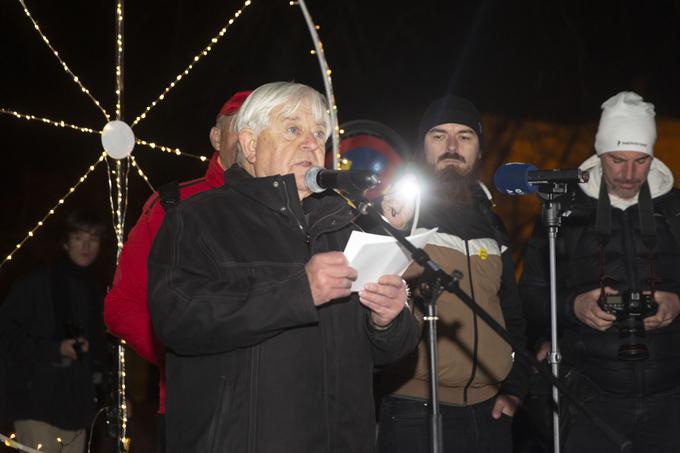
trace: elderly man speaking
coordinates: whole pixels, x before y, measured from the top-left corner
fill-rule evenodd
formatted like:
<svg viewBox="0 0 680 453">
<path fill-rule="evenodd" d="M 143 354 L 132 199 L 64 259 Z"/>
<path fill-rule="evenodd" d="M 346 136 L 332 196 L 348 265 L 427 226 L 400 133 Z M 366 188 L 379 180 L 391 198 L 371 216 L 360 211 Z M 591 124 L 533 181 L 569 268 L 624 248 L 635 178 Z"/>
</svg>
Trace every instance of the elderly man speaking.
<svg viewBox="0 0 680 453">
<path fill-rule="evenodd" d="M 334 192 L 313 196 L 304 184 L 304 175 L 311 166 L 321 165 L 330 128 L 325 98 L 312 88 L 300 84 L 279 82 L 262 85 L 249 96 L 234 121 L 239 140 L 238 163 L 225 172 L 226 185 L 184 201 L 167 216 L 154 244 L 149 261 L 150 308 L 156 333 L 167 348 L 167 452 L 372 452 L 374 448 L 374 417 L 372 381 L 373 366 L 395 361 L 415 347 L 420 333 L 408 307 L 406 286 L 399 276 L 387 275 L 353 295 L 349 287 L 357 275 L 341 253 L 351 232 L 360 228 L 353 223 L 356 213 Z"/>
</svg>

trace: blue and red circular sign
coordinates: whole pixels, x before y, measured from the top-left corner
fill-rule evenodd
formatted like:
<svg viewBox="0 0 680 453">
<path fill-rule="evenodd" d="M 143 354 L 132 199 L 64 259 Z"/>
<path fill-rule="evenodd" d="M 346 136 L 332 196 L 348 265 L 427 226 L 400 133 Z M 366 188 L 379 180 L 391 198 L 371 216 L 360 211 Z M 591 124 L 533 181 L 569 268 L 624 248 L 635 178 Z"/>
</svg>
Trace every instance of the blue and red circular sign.
<svg viewBox="0 0 680 453">
<path fill-rule="evenodd" d="M 339 169 L 346 170 L 350 169 L 371 171 L 380 174 L 381 184 L 370 190 L 365 194 L 370 201 L 382 193 L 385 187 L 389 185 L 392 177 L 405 158 L 407 146 L 404 140 L 393 130 L 384 124 L 368 120 L 357 120 L 346 123 L 340 127 L 344 130 L 341 140 L 338 159 Z M 327 149 L 326 160 L 326 165 L 329 169 L 333 163 L 332 149 Z"/>
</svg>

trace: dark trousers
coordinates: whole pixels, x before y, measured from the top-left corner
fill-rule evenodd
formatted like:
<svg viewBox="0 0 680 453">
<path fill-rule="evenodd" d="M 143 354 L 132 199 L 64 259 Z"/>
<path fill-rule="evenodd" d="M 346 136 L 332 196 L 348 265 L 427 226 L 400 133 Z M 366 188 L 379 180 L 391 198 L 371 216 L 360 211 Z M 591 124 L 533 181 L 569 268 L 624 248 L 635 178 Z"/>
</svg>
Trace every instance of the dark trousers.
<svg viewBox="0 0 680 453">
<path fill-rule="evenodd" d="M 632 453 L 680 453 L 680 388 L 670 392 L 643 397 L 622 397 L 605 392 L 585 377 L 572 370 L 567 377 L 567 382 L 586 409 L 606 422 L 633 442 Z M 572 406 L 567 405 L 561 416 L 564 449 L 565 453 L 618 453 L 620 448 L 612 442 L 582 414 L 576 413 Z"/>
<path fill-rule="evenodd" d="M 472 406 L 461 407 L 441 404 L 443 451 L 447 453 L 512 453 L 512 436 L 511 432 L 512 418 L 503 414 L 499 420 L 492 419 L 491 413 L 495 398 Z M 378 452 L 383 453 L 428 453 L 430 449 L 430 410 L 429 403 L 425 401 L 385 395 L 381 403 L 378 439 Z"/>
<path fill-rule="evenodd" d="M 166 414 L 162 413 L 157 415 L 158 437 L 158 453 L 166 453 L 166 430 L 165 415 Z"/>
</svg>

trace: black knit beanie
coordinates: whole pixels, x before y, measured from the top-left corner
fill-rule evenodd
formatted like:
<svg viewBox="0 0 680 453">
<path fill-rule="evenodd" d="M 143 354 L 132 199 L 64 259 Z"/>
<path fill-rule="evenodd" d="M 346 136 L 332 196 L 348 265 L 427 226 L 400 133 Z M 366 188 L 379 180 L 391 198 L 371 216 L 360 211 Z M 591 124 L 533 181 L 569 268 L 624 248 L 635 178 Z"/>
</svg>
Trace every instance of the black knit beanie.
<svg viewBox="0 0 680 453">
<path fill-rule="evenodd" d="M 428 131 L 434 127 L 441 124 L 452 123 L 461 124 L 469 127 L 475 131 L 478 137 L 481 149 L 483 146 L 483 132 L 480 113 L 474 105 L 468 100 L 464 98 L 452 95 L 449 95 L 432 102 L 428 107 L 422 117 L 419 129 L 419 143 L 423 143 L 424 138 Z"/>
</svg>

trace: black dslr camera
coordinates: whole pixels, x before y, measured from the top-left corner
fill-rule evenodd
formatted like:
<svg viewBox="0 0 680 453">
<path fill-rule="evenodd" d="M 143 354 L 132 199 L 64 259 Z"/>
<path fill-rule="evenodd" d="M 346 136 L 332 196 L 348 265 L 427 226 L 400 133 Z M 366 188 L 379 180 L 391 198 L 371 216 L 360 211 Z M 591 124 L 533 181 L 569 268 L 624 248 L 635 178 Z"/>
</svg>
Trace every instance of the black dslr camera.
<svg viewBox="0 0 680 453">
<path fill-rule="evenodd" d="M 84 353 L 81 342 L 77 339 L 79 338 L 84 336 L 83 332 L 84 330 L 80 324 L 74 321 L 67 321 L 65 330 L 66 338 L 72 338 L 76 339 L 76 341 L 73 346 L 76 353 L 77 360 L 82 360 Z"/>
<path fill-rule="evenodd" d="M 619 360 L 628 361 L 646 360 L 650 355 L 645 340 L 645 331 L 643 319 L 656 314 L 659 305 L 654 301 L 653 295 L 634 290 L 627 290 L 617 295 L 611 295 L 603 294 L 598 302 L 599 306 L 605 311 L 616 316 L 616 321 L 619 331 L 621 343 L 617 353 Z"/>
</svg>

